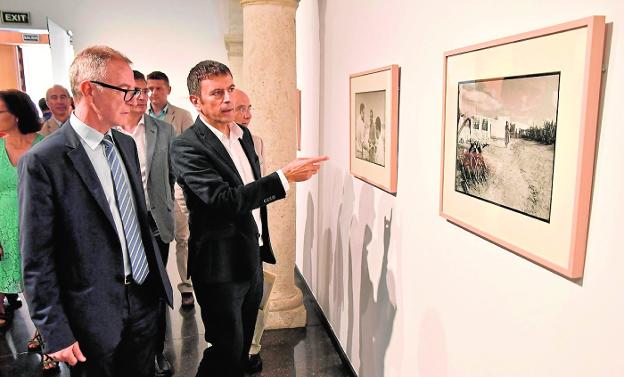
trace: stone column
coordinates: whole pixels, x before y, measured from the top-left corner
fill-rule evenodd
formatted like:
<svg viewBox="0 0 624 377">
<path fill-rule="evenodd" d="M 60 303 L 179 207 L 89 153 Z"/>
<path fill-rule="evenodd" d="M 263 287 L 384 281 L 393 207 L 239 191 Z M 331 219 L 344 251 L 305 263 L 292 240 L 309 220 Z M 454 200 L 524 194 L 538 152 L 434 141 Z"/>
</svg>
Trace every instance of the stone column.
<svg viewBox="0 0 624 377">
<path fill-rule="evenodd" d="M 263 138 L 267 172 L 275 171 L 296 157 L 296 103 L 295 14 L 298 4 L 298 0 L 241 0 L 243 11 L 243 80 L 253 108 L 253 118 L 250 124 L 250 131 Z M 306 323 L 306 312 L 302 300 L 302 293 L 294 284 L 295 249 L 296 245 L 295 185 L 291 184 L 287 198 L 269 205 L 269 222 L 272 244 L 278 263 L 274 266 L 265 266 L 268 271 L 274 273 L 277 277 L 269 303 L 269 314 L 267 320 L 267 328 L 286 328 L 303 327 Z"/>
</svg>

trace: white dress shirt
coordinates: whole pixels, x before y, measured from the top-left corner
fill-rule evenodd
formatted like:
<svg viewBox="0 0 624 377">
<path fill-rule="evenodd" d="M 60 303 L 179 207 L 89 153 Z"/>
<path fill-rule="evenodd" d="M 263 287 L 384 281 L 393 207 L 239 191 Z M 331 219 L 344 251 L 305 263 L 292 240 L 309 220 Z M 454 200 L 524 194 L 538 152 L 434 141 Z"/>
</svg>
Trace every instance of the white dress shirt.
<svg viewBox="0 0 624 377">
<path fill-rule="evenodd" d="M 255 181 L 251 165 L 242 147 L 241 142 L 243 135 L 243 131 L 236 123 L 232 122 L 229 126 L 229 137 L 225 136 L 222 132 L 212 126 L 200 115 L 200 118 L 210 131 L 214 133 L 223 145 L 233 161 L 237 170 L 245 185 Z M 262 221 L 260 215 L 260 208 L 252 209 L 252 214 L 257 226 L 259 234 L 259 245 L 263 246 L 262 235 Z M 281 168 L 277 173 L 286 193 L 289 189 L 289 184 Z"/>
<path fill-rule="evenodd" d="M 144 122 L 144 118 L 142 117 L 137 126 L 133 130 L 132 132 L 127 131 L 120 126 L 116 127 L 117 130 L 133 138 L 135 142 L 137 149 L 138 156 L 143 187 L 146 203 L 148 210 L 150 207 L 150 202 L 147 190 L 147 157 L 146 134 L 146 127 Z"/>
<path fill-rule="evenodd" d="M 72 113 L 70 120 L 70 124 L 79 137 L 82 145 L 93 166 L 101 185 L 109 206 L 115 225 L 121 246 L 124 268 L 124 272 L 126 276 L 130 275 L 132 271 L 128 254 L 127 247 L 123 225 L 117 204 L 113 180 L 110 167 L 107 160 L 102 142 L 105 135 L 87 125 L 79 119 Z M 115 145 L 121 164 L 122 171 L 129 183 L 128 175 L 119 152 Z M 130 195 L 136 213 L 138 214 L 133 195 Z"/>
</svg>

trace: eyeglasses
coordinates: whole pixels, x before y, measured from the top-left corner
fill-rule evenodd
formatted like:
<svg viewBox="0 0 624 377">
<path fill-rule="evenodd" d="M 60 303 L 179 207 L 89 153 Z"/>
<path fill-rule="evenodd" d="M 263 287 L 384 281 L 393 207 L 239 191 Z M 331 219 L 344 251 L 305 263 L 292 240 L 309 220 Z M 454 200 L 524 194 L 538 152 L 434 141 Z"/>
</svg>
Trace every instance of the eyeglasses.
<svg viewBox="0 0 624 377">
<path fill-rule="evenodd" d="M 251 104 L 250 106 L 239 106 L 235 108 L 235 112 L 236 111 L 242 114 L 249 112 L 250 113 L 252 109 L 252 108 Z"/>
<path fill-rule="evenodd" d="M 152 92 L 153 91 L 147 88 L 141 89 L 136 88 L 139 90 L 140 90 L 140 94 L 142 94 L 146 96 L 150 96 Z"/>
<path fill-rule="evenodd" d="M 107 88 L 119 91 L 124 93 L 124 101 L 127 102 L 131 101 L 134 97 L 138 96 L 142 91 L 138 88 L 130 89 L 126 89 L 115 86 L 101 82 L 97 81 L 90 81 L 90 82 L 101 86 Z"/>
</svg>

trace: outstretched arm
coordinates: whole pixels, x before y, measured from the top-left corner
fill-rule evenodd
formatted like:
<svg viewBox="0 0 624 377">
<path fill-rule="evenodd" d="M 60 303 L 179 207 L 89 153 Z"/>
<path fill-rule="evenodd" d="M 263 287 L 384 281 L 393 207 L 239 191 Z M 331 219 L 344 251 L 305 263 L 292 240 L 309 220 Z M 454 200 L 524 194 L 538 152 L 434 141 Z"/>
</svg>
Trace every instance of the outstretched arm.
<svg viewBox="0 0 624 377">
<path fill-rule="evenodd" d="M 176 138 L 172 145 L 172 165 L 179 185 L 188 189 L 207 206 L 225 215 L 234 216 L 245 213 L 279 199 L 285 197 L 285 191 L 277 172 L 245 185 L 234 187 L 224 180 L 221 174 L 216 168 L 214 164 L 205 153 L 184 139 Z"/>
</svg>

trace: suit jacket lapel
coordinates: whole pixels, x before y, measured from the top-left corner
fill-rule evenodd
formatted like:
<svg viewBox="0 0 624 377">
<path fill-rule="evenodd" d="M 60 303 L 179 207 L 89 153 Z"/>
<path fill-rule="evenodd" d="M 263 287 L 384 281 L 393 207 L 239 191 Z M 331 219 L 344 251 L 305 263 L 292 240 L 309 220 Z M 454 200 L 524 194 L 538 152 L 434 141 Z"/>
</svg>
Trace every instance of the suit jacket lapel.
<svg viewBox="0 0 624 377">
<path fill-rule="evenodd" d="M 137 165 L 138 161 L 134 159 L 131 151 L 131 147 L 118 137 L 119 131 L 111 130 L 112 135 L 116 146 L 122 158 L 133 193 L 136 202 L 140 201 L 143 193 L 143 186 L 140 180 L 140 173 L 137 182 L 137 174 L 132 174 L 141 169 Z M 134 203 L 138 206 L 140 204 Z"/>
<path fill-rule="evenodd" d="M 61 129 L 65 136 L 66 140 L 66 146 L 69 147 L 67 154 L 78 174 L 97 203 L 102 210 L 112 226 L 115 230 L 115 224 L 111 214 L 109 205 L 98 177 L 83 146 L 79 139 L 79 137 L 70 125 Z"/>
<path fill-rule="evenodd" d="M 212 150 L 217 157 L 230 168 L 242 185 L 243 181 L 238 172 L 234 163 L 229 154 L 221 142 L 214 133 L 210 131 L 204 123 L 198 118 L 196 122 L 193 127 L 194 130 L 198 136 L 207 147 Z"/>
<path fill-rule="evenodd" d="M 157 136 L 158 131 L 157 126 L 150 116 L 144 116 L 145 129 L 146 145 L 146 172 L 148 179 L 151 169 L 152 160 L 154 155 Z"/>
<path fill-rule="evenodd" d="M 245 153 L 250 164 L 254 175 L 254 179 L 257 180 L 261 177 L 259 164 L 255 162 L 257 159 L 255 150 L 253 146 L 249 141 L 251 135 L 249 135 L 249 138 L 246 138 L 246 134 L 244 133 L 242 138 L 239 140 Z"/>
<path fill-rule="evenodd" d="M 168 110 L 164 120 L 166 122 L 173 125 L 173 124 L 175 117 L 175 109 L 170 103 L 168 109 Z"/>
</svg>

